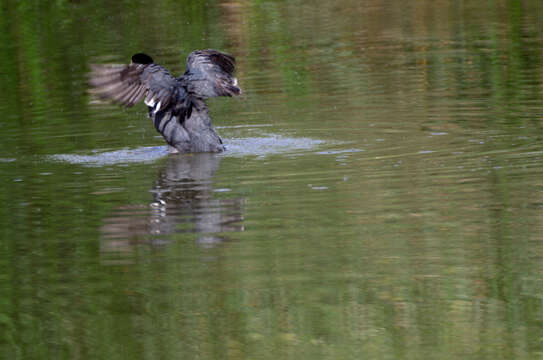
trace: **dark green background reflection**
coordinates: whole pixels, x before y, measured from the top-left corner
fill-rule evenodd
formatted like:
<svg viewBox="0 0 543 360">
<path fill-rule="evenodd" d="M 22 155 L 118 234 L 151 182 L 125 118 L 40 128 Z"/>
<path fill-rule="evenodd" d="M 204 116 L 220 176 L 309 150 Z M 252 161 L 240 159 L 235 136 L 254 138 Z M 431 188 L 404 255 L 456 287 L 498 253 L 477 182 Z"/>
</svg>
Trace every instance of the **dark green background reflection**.
<svg viewBox="0 0 543 360">
<path fill-rule="evenodd" d="M 0 182 L 0 354 L 9 359 L 535 359 L 543 352 L 543 165 L 543 65 L 543 1 L 513 1 L 207 1 L 0 1 Z M 222 155 L 161 156 L 164 143 L 147 118 L 144 105 L 127 110 L 94 103 L 87 93 L 87 75 L 90 62 L 126 62 L 134 52 L 146 51 L 175 74 L 181 74 L 189 51 L 214 47 L 237 56 L 239 82 L 245 93 L 241 99 L 214 99 L 209 103 L 213 121 L 230 150 Z M 102 155 L 131 157 L 104 162 Z"/>
</svg>

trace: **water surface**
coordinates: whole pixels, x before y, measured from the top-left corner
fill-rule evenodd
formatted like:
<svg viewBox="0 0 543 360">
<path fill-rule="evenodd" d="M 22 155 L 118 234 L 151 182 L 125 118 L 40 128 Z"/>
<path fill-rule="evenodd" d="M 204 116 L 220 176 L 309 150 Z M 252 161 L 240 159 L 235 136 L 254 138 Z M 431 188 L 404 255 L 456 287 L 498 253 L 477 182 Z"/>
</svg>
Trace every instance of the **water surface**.
<svg viewBox="0 0 543 360">
<path fill-rule="evenodd" d="M 11 359 L 361 359 L 533 359 L 541 356 L 543 331 L 543 255 L 541 213 L 543 206 L 543 77 L 543 4 L 540 0 L 495 2 L 435 1 L 262 1 L 20 2 L 6 0 L 0 11 L 1 114 L 0 169 L 1 190 L 0 303 L 0 353 Z M 213 47 L 236 55 L 242 98 L 210 100 L 212 120 L 229 149 L 223 154 L 168 155 L 162 138 L 156 133 L 143 105 L 126 110 L 92 101 L 86 90 L 90 62 L 126 62 L 134 52 L 146 51 L 175 74 L 181 74 L 189 51 Z"/>
</svg>

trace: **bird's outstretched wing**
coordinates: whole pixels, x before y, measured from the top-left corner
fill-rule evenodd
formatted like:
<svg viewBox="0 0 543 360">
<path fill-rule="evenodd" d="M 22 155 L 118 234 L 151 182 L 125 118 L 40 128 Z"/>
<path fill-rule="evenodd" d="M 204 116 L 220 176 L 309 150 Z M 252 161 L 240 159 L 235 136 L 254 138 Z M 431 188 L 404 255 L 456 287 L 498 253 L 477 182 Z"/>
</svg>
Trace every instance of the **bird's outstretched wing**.
<svg viewBox="0 0 543 360">
<path fill-rule="evenodd" d="M 159 65 L 153 63 L 147 64 L 132 63 L 128 65 L 91 65 L 90 84 L 93 88 L 92 92 L 102 98 L 110 100 L 124 106 L 129 107 L 134 105 L 142 100 L 156 112 L 167 107 L 176 99 L 179 89 L 179 82 L 166 69 Z"/>
<path fill-rule="evenodd" d="M 179 79 L 190 94 L 198 98 L 203 99 L 219 96 L 232 96 L 241 94 L 241 90 L 237 85 L 237 80 L 234 76 L 235 66 L 235 59 L 233 56 L 211 49 L 205 50 L 198 50 L 191 53 L 187 59 L 187 68 L 185 73 Z"/>
</svg>

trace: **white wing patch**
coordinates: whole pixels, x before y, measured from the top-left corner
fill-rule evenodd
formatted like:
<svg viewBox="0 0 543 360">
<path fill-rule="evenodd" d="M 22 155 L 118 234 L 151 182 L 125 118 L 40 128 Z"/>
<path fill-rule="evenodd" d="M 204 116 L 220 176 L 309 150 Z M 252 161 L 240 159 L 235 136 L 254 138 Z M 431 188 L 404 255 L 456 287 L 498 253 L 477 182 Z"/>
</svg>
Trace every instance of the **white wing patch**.
<svg viewBox="0 0 543 360">
<path fill-rule="evenodd" d="M 161 105 L 161 101 L 159 101 L 154 110 L 154 114 L 156 114 L 160 109 Z"/>
<path fill-rule="evenodd" d="M 154 98 L 152 98 L 148 100 L 146 98 L 144 101 L 145 104 L 150 107 L 153 108 L 153 113 L 155 114 L 159 111 L 160 111 L 162 104 L 160 100 L 157 104 L 156 101 Z"/>
<path fill-rule="evenodd" d="M 147 100 L 149 99 L 145 99 L 144 102 L 147 106 L 152 107 L 154 107 L 155 103 L 155 101 L 152 97 L 151 99 Z"/>
</svg>

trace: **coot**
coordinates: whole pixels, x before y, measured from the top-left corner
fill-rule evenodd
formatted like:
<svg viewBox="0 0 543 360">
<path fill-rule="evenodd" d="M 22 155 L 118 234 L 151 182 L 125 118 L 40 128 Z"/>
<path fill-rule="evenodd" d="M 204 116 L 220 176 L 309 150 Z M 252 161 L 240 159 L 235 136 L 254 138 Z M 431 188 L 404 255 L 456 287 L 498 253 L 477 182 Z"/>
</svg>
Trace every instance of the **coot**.
<svg viewBox="0 0 543 360">
<path fill-rule="evenodd" d="M 155 63 L 149 55 L 142 53 L 133 54 L 131 63 L 127 65 L 91 65 L 90 82 L 94 93 L 102 98 L 107 99 L 126 107 L 130 107 L 143 100 L 148 107 L 149 115 L 156 129 L 170 146 L 170 152 L 220 152 L 226 150 L 221 139 L 212 126 L 205 100 L 211 97 L 240 95 L 241 91 L 234 76 L 235 60 L 233 56 L 211 49 L 194 51 L 188 56 L 186 72 L 181 76 L 176 78 L 163 67 Z"/>
</svg>

